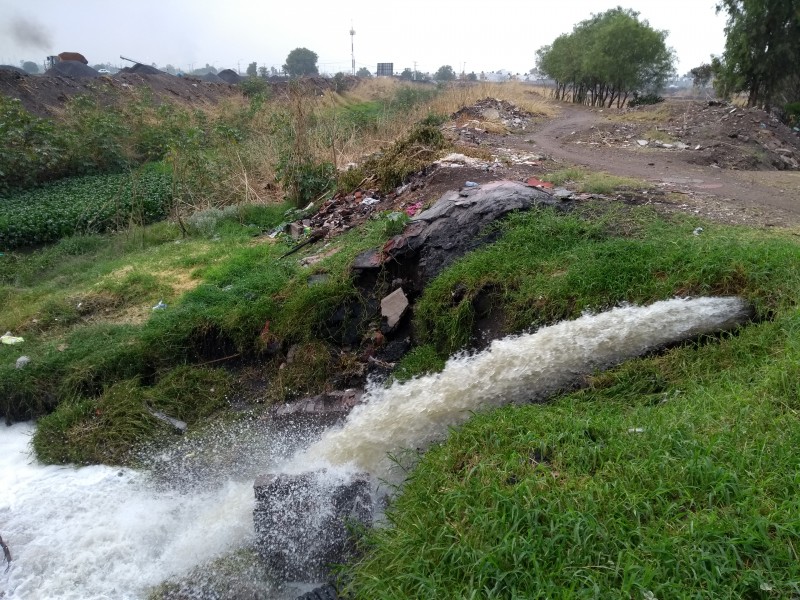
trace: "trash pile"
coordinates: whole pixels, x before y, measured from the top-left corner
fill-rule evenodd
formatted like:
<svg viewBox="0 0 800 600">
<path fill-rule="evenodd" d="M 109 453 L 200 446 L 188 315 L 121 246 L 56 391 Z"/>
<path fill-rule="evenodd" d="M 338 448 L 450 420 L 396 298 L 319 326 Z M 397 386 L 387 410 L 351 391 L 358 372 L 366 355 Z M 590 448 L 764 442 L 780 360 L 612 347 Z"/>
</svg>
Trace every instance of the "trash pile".
<svg viewBox="0 0 800 600">
<path fill-rule="evenodd" d="M 461 141 L 478 144 L 490 134 L 504 134 L 514 130 L 519 131 L 529 129 L 532 124 L 532 114 L 507 101 L 490 98 L 485 98 L 468 107 L 461 108 L 450 117 L 456 124 L 452 127 Z"/>
<path fill-rule="evenodd" d="M 763 169 L 796 170 L 800 167 L 800 127 L 792 128 L 782 123 L 777 117 L 757 108 L 746 108 L 719 101 L 704 102 L 683 102 L 670 105 L 670 114 L 661 123 L 633 121 L 614 121 L 592 128 L 590 136 L 580 135 L 576 143 L 692 153 L 687 160 L 693 164 L 734 169 Z M 641 114 L 649 110 L 663 110 L 663 108 L 638 107 L 627 110 L 626 114 Z"/>
</svg>

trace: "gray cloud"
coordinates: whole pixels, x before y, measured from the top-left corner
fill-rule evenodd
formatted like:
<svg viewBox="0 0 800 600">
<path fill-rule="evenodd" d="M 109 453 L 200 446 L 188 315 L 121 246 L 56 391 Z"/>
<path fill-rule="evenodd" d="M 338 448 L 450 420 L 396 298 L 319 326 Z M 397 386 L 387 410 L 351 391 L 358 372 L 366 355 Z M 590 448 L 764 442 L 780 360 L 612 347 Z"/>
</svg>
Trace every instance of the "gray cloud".
<svg viewBox="0 0 800 600">
<path fill-rule="evenodd" d="M 29 19 L 24 17 L 14 17 L 6 27 L 11 39 L 22 48 L 48 51 L 53 45 L 50 34 L 44 26 Z"/>
</svg>

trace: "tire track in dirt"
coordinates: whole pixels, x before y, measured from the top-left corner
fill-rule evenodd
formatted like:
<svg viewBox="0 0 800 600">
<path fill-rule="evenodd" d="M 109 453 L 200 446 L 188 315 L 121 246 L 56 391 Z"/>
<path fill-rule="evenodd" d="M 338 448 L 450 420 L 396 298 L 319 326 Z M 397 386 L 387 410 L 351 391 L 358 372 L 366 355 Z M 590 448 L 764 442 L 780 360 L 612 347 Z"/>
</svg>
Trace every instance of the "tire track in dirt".
<svg viewBox="0 0 800 600">
<path fill-rule="evenodd" d="M 592 146 L 573 143 L 579 139 L 578 133 L 586 131 L 606 118 L 604 114 L 588 108 L 565 106 L 559 116 L 549 121 L 528 137 L 535 143 L 538 151 L 555 159 L 620 176 L 642 179 L 655 184 L 662 184 L 665 189 L 683 192 L 694 198 L 702 208 L 703 203 L 728 205 L 726 210 L 743 213 L 737 222 L 757 221 L 761 224 L 787 226 L 800 224 L 800 173 L 792 173 L 764 171 L 755 172 L 726 170 L 687 163 L 681 152 L 667 150 L 640 152 L 607 146 Z M 770 173 L 783 174 L 776 184 L 768 185 Z M 519 148 L 531 149 L 517 136 L 513 136 Z"/>
</svg>

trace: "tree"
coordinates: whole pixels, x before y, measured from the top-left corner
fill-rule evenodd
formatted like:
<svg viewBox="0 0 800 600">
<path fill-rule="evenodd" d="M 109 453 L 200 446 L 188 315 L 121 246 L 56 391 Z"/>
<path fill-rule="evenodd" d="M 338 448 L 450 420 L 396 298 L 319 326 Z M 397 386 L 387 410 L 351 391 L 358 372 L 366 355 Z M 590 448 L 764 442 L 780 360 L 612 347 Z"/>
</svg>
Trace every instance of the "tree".
<svg viewBox="0 0 800 600">
<path fill-rule="evenodd" d="M 711 80 L 713 76 L 713 68 L 711 64 L 706 63 L 694 68 L 689 71 L 689 76 L 692 77 L 694 86 L 700 88 L 705 88 Z"/>
<path fill-rule="evenodd" d="M 616 8 L 596 15 L 576 25 L 571 33 L 558 36 L 551 45 L 540 48 L 537 52 L 537 70 L 556 81 L 555 96 L 563 100 L 570 96 L 573 102 L 599 106 L 623 105 L 632 92 L 658 93 L 673 72 L 674 54 L 664 43 L 668 32 L 653 30 L 646 21 L 640 21 L 637 12 L 628 9 Z"/>
<path fill-rule="evenodd" d="M 268 70 L 266 66 L 262 66 L 258 68 L 258 75 L 263 78 L 266 78 L 268 75 Z"/>
<path fill-rule="evenodd" d="M 414 79 L 414 75 L 413 71 L 409 68 L 405 68 L 400 75 L 400 79 L 403 80 L 410 81 Z"/>
<path fill-rule="evenodd" d="M 454 69 L 449 65 L 443 65 L 438 69 L 433 78 L 438 81 L 452 81 L 456 79 L 456 75 Z"/>
<path fill-rule="evenodd" d="M 729 17 L 725 28 L 726 44 L 723 56 L 712 61 L 715 78 L 715 86 L 723 96 L 743 91 L 748 93 L 748 106 L 757 106 L 768 110 L 780 94 L 784 103 L 796 100 L 800 91 L 800 0 L 720 0 L 717 6 L 717 12 L 726 11 Z"/>
<path fill-rule="evenodd" d="M 477 81 L 478 77 L 477 76 L 473 71 L 466 76 L 466 79 L 469 81 Z"/>
<path fill-rule="evenodd" d="M 286 60 L 286 64 L 283 65 L 283 70 L 291 76 L 296 77 L 306 75 L 314 75 L 318 74 L 318 70 L 317 65 L 318 55 L 314 52 L 306 48 L 296 48 L 289 53 Z"/>
<path fill-rule="evenodd" d="M 372 76 L 372 74 L 366 67 L 362 67 L 357 71 L 356 76 L 359 77 L 363 77 L 368 78 Z"/>
<path fill-rule="evenodd" d="M 257 76 L 258 71 L 257 70 L 257 64 L 255 61 L 250 63 L 249 62 L 246 72 L 247 75 L 253 77 Z"/>
<path fill-rule="evenodd" d="M 38 74 L 40 71 L 38 64 L 32 61 L 24 61 L 20 63 L 23 70 L 30 74 Z"/>
</svg>

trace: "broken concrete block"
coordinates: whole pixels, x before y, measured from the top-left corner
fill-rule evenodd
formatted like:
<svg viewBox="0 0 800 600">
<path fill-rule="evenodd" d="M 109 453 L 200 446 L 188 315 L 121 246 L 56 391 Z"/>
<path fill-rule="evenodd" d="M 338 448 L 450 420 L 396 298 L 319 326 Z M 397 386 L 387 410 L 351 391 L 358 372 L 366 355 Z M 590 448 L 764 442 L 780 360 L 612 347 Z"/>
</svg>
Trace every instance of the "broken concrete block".
<svg viewBox="0 0 800 600">
<path fill-rule="evenodd" d="M 381 300 L 381 313 L 387 322 L 387 326 L 389 330 L 394 329 L 397 325 L 407 309 L 409 305 L 407 298 L 401 287 L 396 290 Z"/>
<path fill-rule="evenodd" d="M 300 223 L 290 223 L 288 232 L 290 236 L 293 240 L 298 240 L 303 236 L 305 227 Z"/>
<path fill-rule="evenodd" d="M 364 473 L 347 476 L 323 471 L 298 474 L 270 474 L 259 477 L 254 484 L 256 505 L 253 513 L 257 549 L 275 575 L 286 581 L 320 582 L 330 577 L 330 566 L 345 561 L 354 555 L 355 549 L 348 530 L 348 524 L 359 523 L 368 526 L 372 520 L 372 503 L 369 475 Z"/>
</svg>

